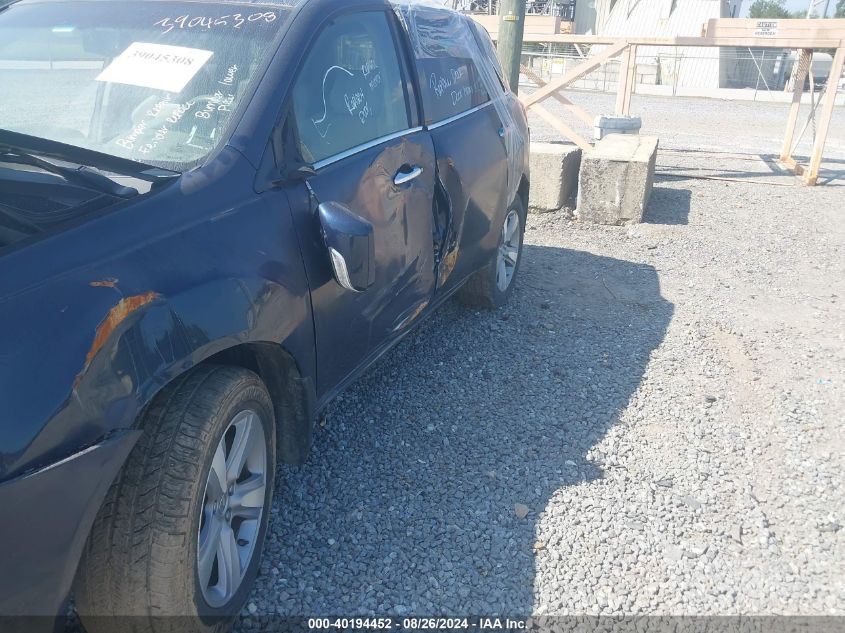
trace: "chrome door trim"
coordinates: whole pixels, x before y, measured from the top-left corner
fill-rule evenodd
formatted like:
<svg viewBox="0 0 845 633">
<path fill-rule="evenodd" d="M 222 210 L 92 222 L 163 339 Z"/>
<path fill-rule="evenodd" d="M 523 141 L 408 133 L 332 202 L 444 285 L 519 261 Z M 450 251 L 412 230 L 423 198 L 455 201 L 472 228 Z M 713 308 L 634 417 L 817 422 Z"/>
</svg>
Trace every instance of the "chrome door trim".
<svg viewBox="0 0 845 633">
<path fill-rule="evenodd" d="M 423 131 L 423 127 L 417 127 L 401 131 L 375 139 L 372 141 L 359 145 L 314 163 L 312 167 L 318 171 L 327 166 L 350 157 L 358 153 L 372 148 L 382 144 L 405 136 Z"/>
<path fill-rule="evenodd" d="M 479 106 L 477 106 L 466 111 L 427 126 L 430 131 L 446 125 L 470 115 L 490 106 L 493 102 L 491 100 Z"/>
<path fill-rule="evenodd" d="M 480 111 L 492 105 L 492 100 L 477 106 L 459 114 L 429 125 L 425 128 L 421 126 L 404 130 L 375 139 L 371 141 L 354 147 L 316 162 L 311 167 L 318 171 L 330 165 L 382 144 L 402 137 L 408 135 L 420 132 L 425 129 L 432 130 L 444 126 Z"/>
</svg>

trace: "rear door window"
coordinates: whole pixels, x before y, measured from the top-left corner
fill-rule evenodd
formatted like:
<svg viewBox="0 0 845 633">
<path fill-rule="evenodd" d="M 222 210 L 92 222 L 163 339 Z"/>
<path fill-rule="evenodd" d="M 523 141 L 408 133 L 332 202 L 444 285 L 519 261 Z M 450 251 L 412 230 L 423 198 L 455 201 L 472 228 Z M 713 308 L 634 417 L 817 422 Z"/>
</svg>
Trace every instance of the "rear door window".
<svg viewBox="0 0 845 633">
<path fill-rule="evenodd" d="M 490 97 L 474 60 L 470 58 L 444 57 L 431 57 L 417 60 L 420 73 L 420 82 L 426 121 L 431 124 L 456 116 L 490 101 Z"/>
<path fill-rule="evenodd" d="M 489 64 L 497 76 L 500 85 L 503 91 L 507 90 L 507 82 L 494 45 L 490 36 L 486 30 L 478 24 L 473 22 L 471 26 L 480 50 L 485 58 L 480 62 Z"/>
<path fill-rule="evenodd" d="M 304 160 L 312 164 L 354 148 L 410 128 L 410 107 L 394 37 L 386 12 L 373 11 L 339 17 L 323 29 L 307 56 L 293 88 L 293 109 L 301 154 Z"/>
<path fill-rule="evenodd" d="M 467 18 L 457 13 L 427 4 L 411 5 L 401 12 L 414 51 L 426 123 L 430 125 L 459 115 L 489 102 L 491 98 L 482 74 L 475 59 L 479 54 L 479 49 Z"/>
</svg>

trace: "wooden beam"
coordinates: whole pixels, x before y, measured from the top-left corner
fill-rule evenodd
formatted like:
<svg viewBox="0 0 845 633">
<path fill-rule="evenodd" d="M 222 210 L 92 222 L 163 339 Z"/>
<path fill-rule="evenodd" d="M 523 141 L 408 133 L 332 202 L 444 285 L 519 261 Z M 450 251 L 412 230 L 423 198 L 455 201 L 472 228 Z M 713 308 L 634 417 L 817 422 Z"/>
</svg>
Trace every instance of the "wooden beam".
<svg viewBox="0 0 845 633">
<path fill-rule="evenodd" d="M 538 104 L 535 104 L 531 109 L 562 135 L 567 138 L 583 150 L 590 150 L 592 147 L 589 142 L 567 125 L 559 118 Z"/>
<path fill-rule="evenodd" d="M 617 94 L 615 109 L 615 114 L 623 116 L 628 116 L 630 109 L 631 96 L 634 88 L 636 76 L 636 45 L 630 45 L 622 54 L 620 61 Z"/>
<path fill-rule="evenodd" d="M 820 117 L 817 124 L 815 141 L 805 179 L 805 183 L 812 186 L 816 184 L 826 142 L 830 123 L 834 108 L 838 84 L 845 67 L 845 47 L 840 47 L 835 54 L 823 98 Z"/>
<path fill-rule="evenodd" d="M 804 167 L 793 158 L 790 156 L 782 161 L 786 166 L 793 170 L 794 173 L 799 176 L 803 175 L 805 171 Z"/>
<path fill-rule="evenodd" d="M 630 107 L 632 95 L 636 85 L 637 76 L 636 71 L 636 63 L 637 45 L 631 45 L 631 52 L 629 74 L 629 81 L 624 104 L 624 115 L 627 116 L 630 114 Z"/>
<path fill-rule="evenodd" d="M 706 37 L 714 38 L 729 37 L 761 37 L 780 40 L 794 38 L 809 40 L 828 39 L 840 39 L 845 36 L 845 19 L 773 19 L 769 18 L 761 19 L 749 18 L 745 19 L 727 18 L 709 19 L 706 26 Z"/>
<path fill-rule="evenodd" d="M 724 37 L 692 37 L 682 36 L 669 38 L 625 36 L 627 43 L 646 46 L 691 47 L 718 47 L 723 46 L 745 48 L 749 47 L 758 48 L 772 48 L 777 49 L 786 48 L 799 49 L 808 47 L 815 48 L 838 48 L 845 45 L 845 37 L 815 39 L 807 38 Z M 523 42 L 529 43 L 590 44 L 611 45 L 620 41 L 619 36 L 597 36 L 560 34 L 556 35 L 543 35 L 525 34 Z"/>
<path fill-rule="evenodd" d="M 594 123 L 594 118 L 587 112 L 564 96 L 559 93 L 554 93 L 550 96 L 555 99 L 581 120 L 588 126 L 592 127 Z M 523 64 L 520 71 L 540 88 L 546 86 L 547 82 Z"/>
<path fill-rule="evenodd" d="M 805 81 L 810 67 L 812 56 L 812 49 L 801 49 L 797 60 L 796 71 L 793 77 L 794 84 L 792 102 L 790 108 L 785 136 L 780 156 L 780 160 L 785 161 L 791 157 L 794 134 L 801 103 Z"/>
<path fill-rule="evenodd" d="M 628 86 L 628 77 L 631 48 L 630 46 L 624 50 L 620 56 L 618 74 L 618 82 L 616 94 L 615 110 L 615 114 L 621 116 L 623 113 L 625 96 Z"/>
<path fill-rule="evenodd" d="M 535 91 L 535 92 L 523 98 L 523 102 L 526 107 L 530 107 L 539 102 L 547 98 L 567 85 L 602 65 L 619 54 L 628 47 L 628 42 L 623 40 L 599 53 L 571 69 L 560 78 Z"/>
</svg>

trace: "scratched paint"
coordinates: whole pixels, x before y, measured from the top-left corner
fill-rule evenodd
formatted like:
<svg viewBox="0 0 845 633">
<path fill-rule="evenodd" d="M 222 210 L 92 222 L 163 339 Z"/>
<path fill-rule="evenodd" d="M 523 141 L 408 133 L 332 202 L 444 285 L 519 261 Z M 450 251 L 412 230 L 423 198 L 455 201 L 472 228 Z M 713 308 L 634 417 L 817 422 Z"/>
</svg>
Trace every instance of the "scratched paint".
<svg viewBox="0 0 845 633">
<path fill-rule="evenodd" d="M 87 354 L 84 366 L 77 376 L 75 381 L 77 385 L 93 360 L 119 326 L 133 313 L 160 298 L 158 293 L 150 291 L 146 293 L 123 298 L 111 309 L 106 317 L 97 328 L 93 342 Z M 101 286 L 114 287 L 110 283 L 99 282 Z"/>
<path fill-rule="evenodd" d="M 101 287 L 116 288 L 119 280 L 115 278 L 106 279 L 97 281 L 92 281 L 89 285 L 93 287 Z"/>
<path fill-rule="evenodd" d="M 442 285 L 447 281 L 454 269 L 457 263 L 459 253 L 459 249 L 456 247 L 453 251 L 449 252 L 440 264 L 439 277 L 439 284 Z"/>
</svg>

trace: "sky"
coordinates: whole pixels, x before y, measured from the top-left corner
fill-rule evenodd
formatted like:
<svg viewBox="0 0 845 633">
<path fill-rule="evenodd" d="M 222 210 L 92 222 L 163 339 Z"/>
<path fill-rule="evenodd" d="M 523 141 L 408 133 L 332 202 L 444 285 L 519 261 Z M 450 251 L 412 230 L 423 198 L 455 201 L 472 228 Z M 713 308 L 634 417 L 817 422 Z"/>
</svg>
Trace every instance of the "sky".
<svg viewBox="0 0 845 633">
<path fill-rule="evenodd" d="M 787 0 L 785 4 L 786 7 L 790 12 L 799 11 L 806 15 L 810 0 Z M 753 0 L 743 0 L 741 15 L 747 15 L 750 6 L 753 2 Z M 830 0 L 828 13 L 831 17 L 835 9 L 836 1 L 838 0 Z M 816 9 L 819 13 L 824 7 L 824 0 L 822 0 L 815 3 Z"/>
</svg>

